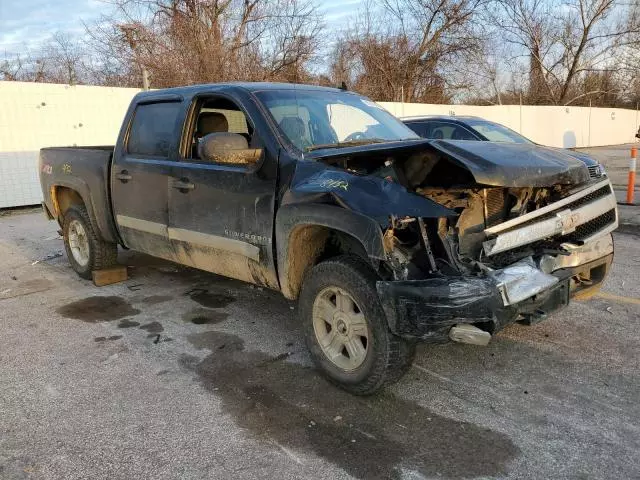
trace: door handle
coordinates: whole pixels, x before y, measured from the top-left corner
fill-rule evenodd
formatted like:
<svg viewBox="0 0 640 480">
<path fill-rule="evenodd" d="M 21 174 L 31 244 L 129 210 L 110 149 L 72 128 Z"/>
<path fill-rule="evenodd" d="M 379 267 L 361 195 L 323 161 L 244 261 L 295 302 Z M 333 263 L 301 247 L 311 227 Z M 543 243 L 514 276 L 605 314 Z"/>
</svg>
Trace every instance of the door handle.
<svg viewBox="0 0 640 480">
<path fill-rule="evenodd" d="M 126 183 L 133 178 L 132 177 L 132 176 L 128 174 L 128 171 L 126 170 L 122 170 L 120 173 L 116 174 L 116 178 L 122 182 L 122 183 Z"/>
<path fill-rule="evenodd" d="M 182 193 L 186 193 L 194 189 L 195 189 L 195 185 L 185 178 L 182 178 L 178 180 L 174 179 L 172 183 L 172 187 L 182 192 Z"/>
</svg>

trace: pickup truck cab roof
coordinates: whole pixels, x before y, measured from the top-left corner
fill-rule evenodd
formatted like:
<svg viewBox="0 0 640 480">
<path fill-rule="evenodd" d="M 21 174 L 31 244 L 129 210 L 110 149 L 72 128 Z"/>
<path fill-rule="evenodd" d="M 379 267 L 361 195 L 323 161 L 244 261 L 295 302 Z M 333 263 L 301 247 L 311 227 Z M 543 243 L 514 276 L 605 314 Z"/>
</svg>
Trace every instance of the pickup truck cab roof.
<svg viewBox="0 0 640 480">
<path fill-rule="evenodd" d="M 404 121 L 422 120 L 426 119 L 433 120 L 462 121 L 472 119 L 482 119 L 478 116 L 450 115 L 434 115 L 427 115 L 405 116 L 399 117 L 401 121 L 406 122 Z"/>
<path fill-rule="evenodd" d="M 304 90 L 323 92 L 332 92 L 351 93 L 338 88 L 314 85 L 272 82 L 227 82 L 223 83 L 199 84 L 169 88 L 157 90 L 152 90 L 141 92 L 134 97 L 138 99 L 147 99 L 168 94 L 191 96 L 195 94 L 218 91 L 236 91 L 255 92 L 269 90 L 283 90 L 287 91 Z"/>
</svg>

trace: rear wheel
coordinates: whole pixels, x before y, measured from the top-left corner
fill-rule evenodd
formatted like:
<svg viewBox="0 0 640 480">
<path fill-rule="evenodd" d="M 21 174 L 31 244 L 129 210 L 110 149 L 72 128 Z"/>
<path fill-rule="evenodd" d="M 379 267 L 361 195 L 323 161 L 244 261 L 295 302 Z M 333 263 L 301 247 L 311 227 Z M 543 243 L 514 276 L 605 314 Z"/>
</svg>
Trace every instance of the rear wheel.
<svg viewBox="0 0 640 480">
<path fill-rule="evenodd" d="M 64 214 L 63 235 L 66 252 L 71 266 L 78 275 L 84 278 L 90 279 L 93 271 L 109 267 L 116 263 L 117 253 L 117 244 L 102 240 L 94 230 L 85 207 L 79 204 L 68 209 Z"/>
<path fill-rule="evenodd" d="M 375 289 L 376 274 L 363 260 L 354 256 L 343 256 L 325 261 L 315 266 L 305 280 L 300 297 L 300 311 L 306 342 L 314 362 L 321 372 L 331 381 L 351 393 L 362 395 L 372 394 L 384 386 L 399 379 L 411 365 L 415 350 L 414 344 L 394 335 L 389 331 L 386 318 Z"/>
</svg>

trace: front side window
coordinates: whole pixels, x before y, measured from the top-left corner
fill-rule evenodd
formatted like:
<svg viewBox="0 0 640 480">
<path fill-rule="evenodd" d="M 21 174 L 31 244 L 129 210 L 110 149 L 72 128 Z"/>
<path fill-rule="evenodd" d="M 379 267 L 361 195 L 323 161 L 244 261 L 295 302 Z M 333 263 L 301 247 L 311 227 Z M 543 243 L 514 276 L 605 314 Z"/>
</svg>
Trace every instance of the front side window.
<svg viewBox="0 0 640 480">
<path fill-rule="evenodd" d="M 463 127 L 454 123 L 444 122 L 437 122 L 435 121 L 427 123 L 426 134 L 426 138 L 433 139 L 458 140 L 477 140 L 479 139 Z"/>
<path fill-rule="evenodd" d="M 414 139 L 421 138 L 391 114 L 374 102 L 358 95 L 344 92 L 321 91 L 294 89 L 290 90 L 266 90 L 255 93 L 270 112 L 282 132 L 292 144 L 302 151 L 307 151 L 324 148 L 336 148 L 353 145 Z"/>
<path fill-rule="evenodd" d="M 188 132 L 189 140 L 188 149 L 185 153 L 185 160 L 197 163 L 218 163 L 242 165 L 246 165 L 248 156 L 255 160 L 261 153 L 261 143 L 254 133 L 253 126 L 244 112 L 234 101 L 221 97 L 197 98 L 192 123 Z M 203 142 L 207 142 L 211 145 L 217 145 L 213 150 L 209 147 L 209 153 L 218 152 L 213 156 L 202 156 L 201 147 L 207 149 Z M 213 136 L 218 137 L 217 140 L 211 140 Z"/>
<path fill-rule="evenodd" d="M 471 132 L 462 126 L 454 123 L 436 120 L 426 120 L 428 121 L 417 122 L 413 122 L 410 124 L 411 128 L 424 138 L 436 140 L 478 140 L 478 138 Z"/>
<path fill-rule="evenodd" d="M 405 124 L 417 134 L 421 137 L 426 138 L 427 138 L 427 126 L 425 123 L 421 122 L 410 122 Z"/>
<path fill-rule="evenodd" d="M 173 141 L 176 122 L 180 107 L 180 102 L 164 102 L 138 105 L 135 112 L 130 129 L 127 150 L 129 154 L 136 155 L 162 157 L 167 158 Z"/>
</svg>

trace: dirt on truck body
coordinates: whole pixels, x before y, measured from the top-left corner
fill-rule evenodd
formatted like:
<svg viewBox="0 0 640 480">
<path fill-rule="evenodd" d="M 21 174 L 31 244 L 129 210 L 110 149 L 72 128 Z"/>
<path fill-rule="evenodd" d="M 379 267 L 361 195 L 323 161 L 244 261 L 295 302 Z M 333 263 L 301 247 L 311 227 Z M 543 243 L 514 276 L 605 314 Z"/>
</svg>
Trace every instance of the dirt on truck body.
<svg viewBox="0 0 640 480">
<path fill-rule="evenodd" d="M 99 147 L 42 149 L 40 163 L 46 211 L 62 225 L 70 262 L 82 277 L 115 261 L 118 244 L 183 264 L 280 290 L 285 297 L 297 301 L 310 354 L 321 372 L 338 385 L 356 394 L 370 394 L 401 376 L 412 361 L 416 341 L 484 344 L 507 324 L 517 321 L 531 324 L 564 307 L 572 297 L 591 295 L 601 286 L 614 255 L 611 231 L 617 227 L 616 204 L 611 185 L 597 162 L 531 144 L 516 145 L 485 142 L 422 139 L 378 105 L 361 96 L 337 89 L 279 84 L 224 84 L 187 87 L 140 94 L 133 99 L 114 149 Z"/>
</svg>

